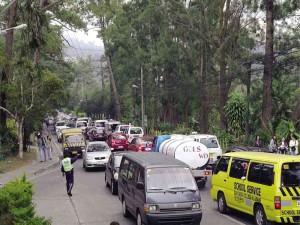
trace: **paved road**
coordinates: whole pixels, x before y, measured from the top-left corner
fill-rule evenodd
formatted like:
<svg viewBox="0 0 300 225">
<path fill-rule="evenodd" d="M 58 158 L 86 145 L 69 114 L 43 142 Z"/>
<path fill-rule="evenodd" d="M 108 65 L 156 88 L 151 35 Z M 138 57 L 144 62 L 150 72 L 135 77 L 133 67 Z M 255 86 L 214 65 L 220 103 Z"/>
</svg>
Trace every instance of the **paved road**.
<svg viewBox="0 0 300 225">
<path fill-rule="evenodd" d="M 31 180 L 35 185 L 35 190 L 34 201 L 36 204 L 36 212 L 40 215 L 52 219 L 54 225 L 97 225 L 109 225 L 111 221 L 115 220 L 119 221 L 121 225 L 131 225 L 135 224 L 134 219 L 125 219 L 122 215 L 121 204 L 117 196 L 112 196 L 109 189 L 105 187 L 104 176 L 104 170 L 98 170 L 85 172 L 82 167 L 82 158 L 75 162 L 75 184 L 73 190 L 73 197 L 68 197 L 65 188 L 65 180 L 62 176 L 59 167 L 44 174 L 42 174 Z M 253 224 L 253 218 L 243 214 L 234 212 L 228 215 L 222 215 L 217 212 L 217 205 L 211 200 L 209 191 L 210 185 L 210 181 L 208 181 L 206 187 L 201 192 L 203 211 L 203 217 L 201 225 L 248 225 Z"/>
</svg>

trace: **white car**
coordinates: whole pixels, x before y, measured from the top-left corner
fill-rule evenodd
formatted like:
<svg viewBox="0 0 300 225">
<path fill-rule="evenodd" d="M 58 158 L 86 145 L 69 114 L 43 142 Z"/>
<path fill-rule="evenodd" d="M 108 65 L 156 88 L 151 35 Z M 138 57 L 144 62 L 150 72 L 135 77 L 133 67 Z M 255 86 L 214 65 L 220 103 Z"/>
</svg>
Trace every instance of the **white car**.
<svg viewBox="0 0 300 225">
<path fill-rule="evenodd" d="M 56 121 L 55 127 L 55 131 L 57 135 L 59 129 L 62 130 L 60 129 L 66 128 L 70 128 L 66 125 L 68 124 L 64 121 L 58 121 L 57 123 Z"/>
<path fill-rule="evenodd" d="M 124 133 L 126 130 L 127 129 L 131 126 L 129 125 L 124 124 L 121 124 L 117 125 L 114 132 L 118 133 L 121 132 L 119 133 Z"/>
<path fill-rule="evenodd" d="M 130 143 L 134 138 L 138 137 L 142 137 L 144 136 L 144 132 L 142 128 L 140 127 L 131 127 L 131 126 L 127 128 L 124 132 L 129 142 Z"/>
<path fill-rule="evenodd" d="M 90 168 L 105 168 L 111 154 L 111 150 L 107 143 L 102 141 L 97 141 L 93 142 L 89 142 L 85 150 L 83 150 L 83 167 L 86 171 Z"/>
</svg>

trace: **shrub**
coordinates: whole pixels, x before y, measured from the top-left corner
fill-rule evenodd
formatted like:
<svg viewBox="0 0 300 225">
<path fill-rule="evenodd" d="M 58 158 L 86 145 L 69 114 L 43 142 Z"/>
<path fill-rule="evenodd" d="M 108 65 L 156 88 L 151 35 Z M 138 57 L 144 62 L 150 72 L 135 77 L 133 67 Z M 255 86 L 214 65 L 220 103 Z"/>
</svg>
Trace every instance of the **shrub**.
<svg viewBox="0 0 300 225">
<path fill-rule="evenodd" d="M 35 225 L 47 225 L 51 224 L 51 221 L 46 219 L 42 217 L 36 216 L 35 213 L 34 206 L 32 202 L 33 191 L 33 187 L 32 183 L 28 182 L 24 174 L 21 180 L 17 179 L 5 185 L 0 191 L 0 218 L 1 224 L 14 225 L 20 224 L 30 225 L 28 224 Z"/>
</svg>

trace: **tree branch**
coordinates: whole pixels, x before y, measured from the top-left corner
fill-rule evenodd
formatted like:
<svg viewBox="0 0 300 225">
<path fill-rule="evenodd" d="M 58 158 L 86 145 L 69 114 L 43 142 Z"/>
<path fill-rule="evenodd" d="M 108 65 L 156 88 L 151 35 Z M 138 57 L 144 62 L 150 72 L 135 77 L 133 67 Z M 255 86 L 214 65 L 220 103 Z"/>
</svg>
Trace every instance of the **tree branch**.
<svg viewBox="0 0 300 225">
<path fill-rule="evenodd" d="M 10 111 L 5 108 L 1 106 L 0 105 L 0 109 L 6 112 L 15 119 L 17 118 L 10 112 Z"/>
<path fill-rule="evenodd" d="M 59 0 L 55 1 L 52 3 L 40 9 L 43 11 L 46 11 L 47 10 L 56 4 L 60 3 L 61 1 L 62 3 L 62 0 Z"/>
</svg>

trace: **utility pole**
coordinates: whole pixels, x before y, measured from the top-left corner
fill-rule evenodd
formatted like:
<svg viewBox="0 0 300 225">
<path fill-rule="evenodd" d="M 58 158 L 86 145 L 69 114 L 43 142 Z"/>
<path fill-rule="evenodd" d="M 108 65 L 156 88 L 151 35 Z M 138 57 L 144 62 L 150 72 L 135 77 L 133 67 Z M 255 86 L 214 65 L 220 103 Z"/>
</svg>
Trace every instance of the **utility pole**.
<svg viewBox="0 0 300 225">
<path fill-rule="evenodd" d="M 143 81 L 143 67 L 141 67 L 141 112 L 142 116 L 141 114 L 142 124 L 142 128 L 144 131 L 145 126 L 144 125 L 144 96 Z"/>
</svg>

